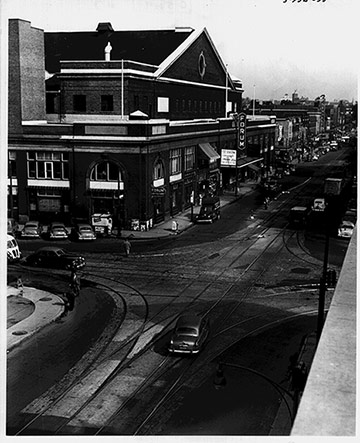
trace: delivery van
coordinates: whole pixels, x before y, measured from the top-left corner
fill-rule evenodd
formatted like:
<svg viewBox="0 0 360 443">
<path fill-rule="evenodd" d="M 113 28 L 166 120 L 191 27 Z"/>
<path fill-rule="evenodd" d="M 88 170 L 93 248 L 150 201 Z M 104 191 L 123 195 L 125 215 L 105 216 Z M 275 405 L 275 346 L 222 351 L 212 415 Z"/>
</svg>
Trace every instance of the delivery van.
<svg viewBox="0 0 360 443">
<path fill-rule="evenodd" d="M 21 253 L 17 242 L 14 236 L 7 234 L 7 259 L 8 263 L 10 263 L 18 261 L 21 259 Z"/>
</svg>

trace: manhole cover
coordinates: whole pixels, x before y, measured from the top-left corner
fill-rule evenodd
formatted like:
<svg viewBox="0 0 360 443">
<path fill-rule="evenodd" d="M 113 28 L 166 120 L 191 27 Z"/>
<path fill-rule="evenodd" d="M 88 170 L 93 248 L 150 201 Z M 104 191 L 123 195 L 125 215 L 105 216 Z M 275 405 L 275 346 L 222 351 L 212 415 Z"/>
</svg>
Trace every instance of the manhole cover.
<svg viewBox="0 0 360 443">
<path fill-rule="evenodd" d="M 301 274 L 306 274 L 310 272 L 310 269 L 308 268 L 292 268 L 291 271 L 292 273 Z"/>
<path fill-rule="evenodd" d="M 16 335 L 25 335 L 29 332 L 25 331 L 15 331 L 11 334 Z"/>
<path fill-rule="evenodd" d="M 53 299 L 50 297 L 44 297 L 40 299 L 38 300 L 40 301 L 50 301 Z"/>
</svg>

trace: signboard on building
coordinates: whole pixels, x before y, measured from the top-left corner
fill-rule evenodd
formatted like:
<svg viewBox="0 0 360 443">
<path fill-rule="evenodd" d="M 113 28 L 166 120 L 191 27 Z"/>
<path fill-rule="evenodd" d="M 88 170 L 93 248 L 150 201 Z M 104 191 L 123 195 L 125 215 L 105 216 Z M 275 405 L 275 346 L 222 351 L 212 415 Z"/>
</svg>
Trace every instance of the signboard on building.
<svg viewBox="0 0 360 443">
<path fill-rule="evenodd" d="M 236 150 L 226 149 L 222 149 L 221 152 L 221 167 L 235 167 L 236 165 Z"/>
<path fill-rule="evenodd" d="M 164 197 L 166 193 L 166 188 L 164 186 L 156 187 L 152 186 L 151 193 L 152 197 Z"/>
<path fill-rule="evenodd" d="M 238 148 L 243 151 L 246 147 L 246 114 L 244 113 L 240 113 L 239 116 L 239 144 Z"/>
</svg>

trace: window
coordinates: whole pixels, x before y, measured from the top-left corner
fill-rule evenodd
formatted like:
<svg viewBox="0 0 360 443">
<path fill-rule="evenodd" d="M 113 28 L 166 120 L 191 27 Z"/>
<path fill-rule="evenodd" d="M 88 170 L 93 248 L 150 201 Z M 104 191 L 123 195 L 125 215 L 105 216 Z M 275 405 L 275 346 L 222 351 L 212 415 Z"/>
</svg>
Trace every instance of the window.
<svg viewBox="0 0 360 443">
<path fill-rule="evenodd" d="M 117 181 L 121 181 L 121 174 L 118 167 L 115 163 L 105 161 L 95 165 L 90 174 L 90 181 L 110 181 L 114 182 Z"/>
<path fill-rule="evenodd" d="M 158 97 L 158 112 L 169 112 L 169 98 L 165 97 Z"/>
<path fill-rule="evenodd" d="M 84 95 L 74 95 L 73 98 L 73 110 L 76 112 L 86 112 L 86 96 Z"/>
<path fill-rule="evenodd" d="M 27 152 L 27 158 L 28 178 L 45 179 L 49 179 L 60 180 L 69 178 L 68 153 L 52 152 Z"/>
<path fill-rule="evenodd" d="M 16 152 L 14 151 L 9 151 L 9 155 L 8 172 L 8 177 L 12 177 L 13 178 L 17 177 L 16 162 Z"/>
<path fill-rule="evenodd" d="M 181 149 L 174 149 L 170 151 L 170 174 L 172 175 L 181 172 Z"/>
<path fill-rule="evenodd" d="M 189 147 L 186 147 L 185 150 L 185 156 L 184 160 L 185 164 L 185 172 L 194 168 L 195 160 L 195 147 L 193 146 Z"/>
<path fill-rule="evenodd" d="M 164 170 L 163 163 L 160 161 L 159 161 L 155 164 L 153 172 L 153 180 L 157 180 L 163 178 L 164 176 Z"/>
<path fill-rule="evenodd" d="M 101 95 L 101 111 L 106 112 L 113 111 L 113 96 L 111 95 Z"/>
</svg>

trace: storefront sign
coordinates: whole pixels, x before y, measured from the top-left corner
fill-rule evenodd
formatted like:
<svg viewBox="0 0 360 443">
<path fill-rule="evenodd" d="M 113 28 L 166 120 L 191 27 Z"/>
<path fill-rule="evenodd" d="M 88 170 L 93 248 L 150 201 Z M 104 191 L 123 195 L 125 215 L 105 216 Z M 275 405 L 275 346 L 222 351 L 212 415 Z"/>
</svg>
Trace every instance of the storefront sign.
<svg viewBox="0 0 360 443">
<path fill-rule="evenodd" d="M 165 196 L 166 192 L 166 188 L 163 186 L 159 187 L 152 187 L 151 193 L 152 197 L 161 197 Z"/>
<path fill-rule="evenodd" d="M 224 167 L 235 167 L 236 165 L 236 150 L 224 149 L 222 149 L 221 152 L 221 166 Z"/>
</svg>

